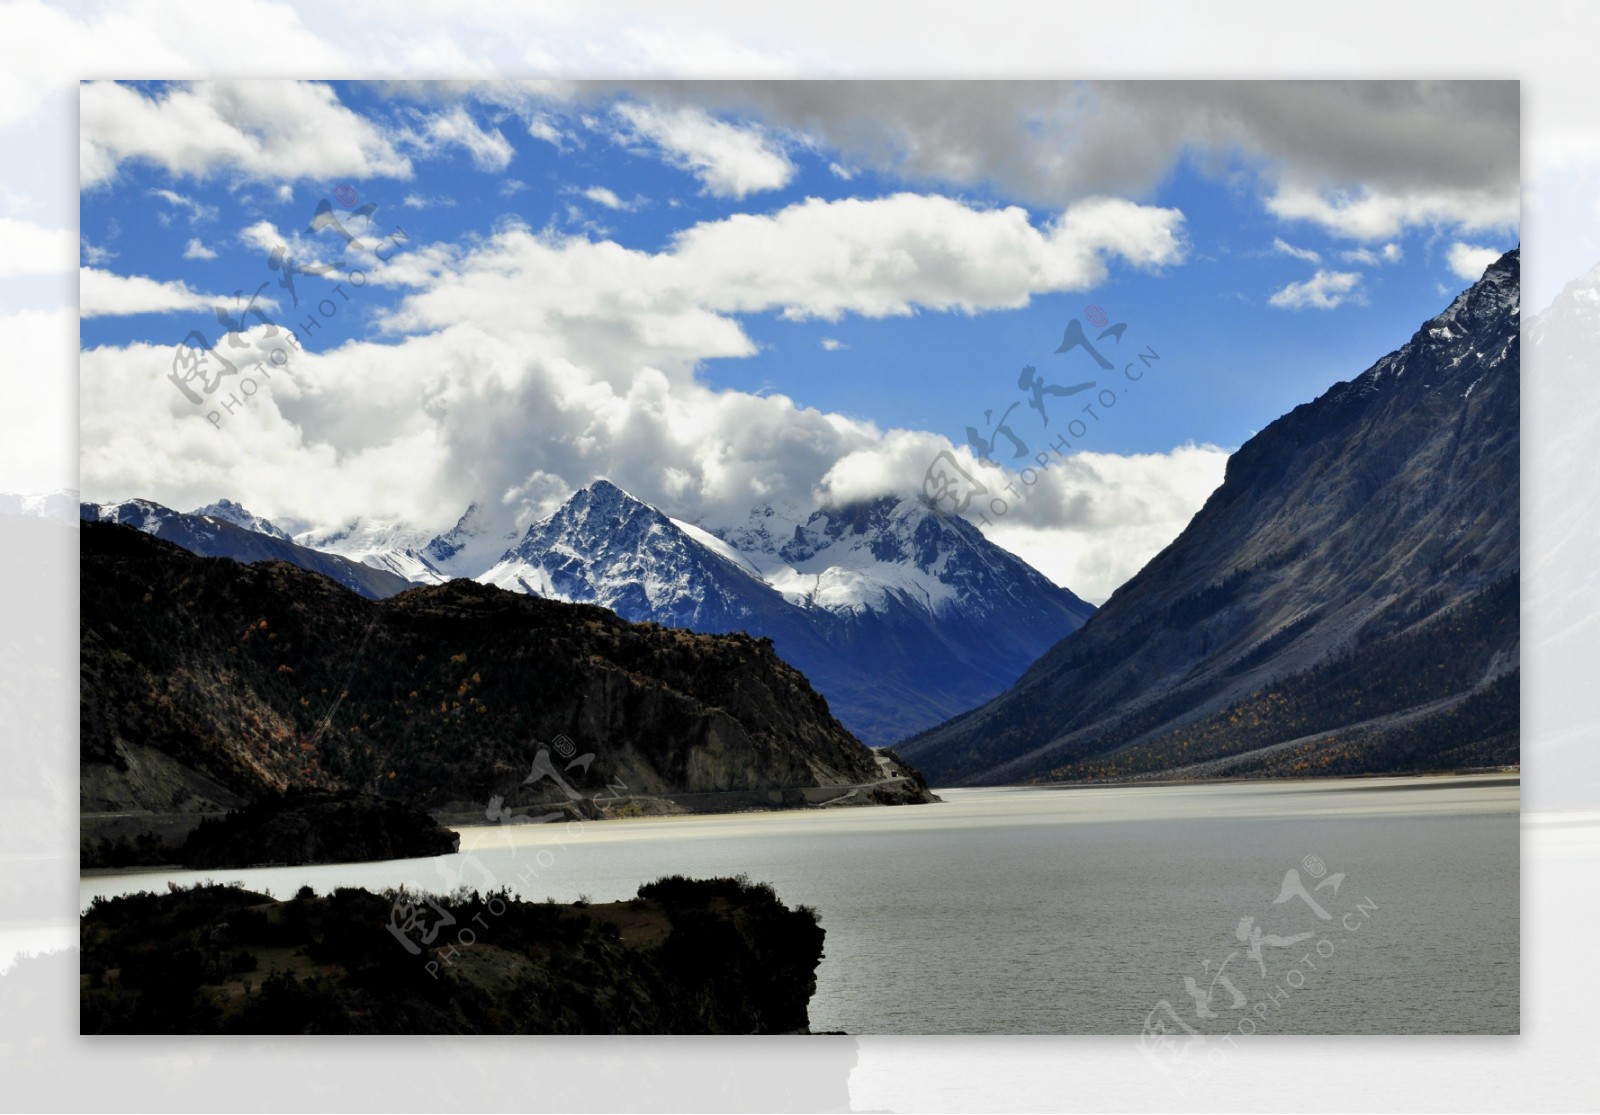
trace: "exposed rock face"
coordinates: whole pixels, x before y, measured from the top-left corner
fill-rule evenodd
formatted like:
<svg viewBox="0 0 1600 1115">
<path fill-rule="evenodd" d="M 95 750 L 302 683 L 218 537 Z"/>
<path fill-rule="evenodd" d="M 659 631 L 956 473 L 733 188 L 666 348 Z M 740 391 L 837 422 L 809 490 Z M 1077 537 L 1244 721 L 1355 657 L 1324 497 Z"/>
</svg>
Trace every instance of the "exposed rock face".
<svg viewBox="0 0 1600 1115">
<path fill-rule="evenodd" d="M 1272 423 L 1230 458 L 1224 483 L 1175 541 L 1115 594 L 1085 626 L 1046 653 L 1011 690 L 982 707 L 897 746 L 937 784 L 1118 777 L 1176 770 L 1197 774 L 1290 774 L 1457 767 L 1516 762 L 1520 312 L 1519 255 L 1513 250 L 1403 346 L 1357 377 Z"/>
<path fill-rule="evenodd" d="M 884 773 L 873 753 L 841 727 L 803 675 L 777 658 L 769 641 L 742 635 L 705 635 L 627 622 L 601 608 L 542 600 L 467 581 L 417 588 L 384 601 L 368 601 L 320 576 L 279 561 L 247 565 L 205 558 L 125 527 L 85 522 L 82 531 L 81 765 L 83 810 L 211 810 L 283 789 L 363 790 L 435 810 L 465 810 L 506 821 L 556 807 L 592 813 L 642 797 L 681 794 L 796 792 L 799 803 L 860 786 L 876 791 L 876 800 L 932 801 L 917 779 Z"/>
<path fill-rule="evenodd" d="M 805 1033 L 825 934 L 810 909 L 788 909 L 768 886 L 737 879 L 691 880 L 675 877 L 642 886 L 632 901 L 599 905 L 530 903 L 505 893 L 424 899 L 348 888 L 281 902 L 233 886 L 203 886 L 174 893 L 130 895 L 95 904 L 82 918 L 81 1033 L 366 1033 L 685 1034 Z"/>
</svg>

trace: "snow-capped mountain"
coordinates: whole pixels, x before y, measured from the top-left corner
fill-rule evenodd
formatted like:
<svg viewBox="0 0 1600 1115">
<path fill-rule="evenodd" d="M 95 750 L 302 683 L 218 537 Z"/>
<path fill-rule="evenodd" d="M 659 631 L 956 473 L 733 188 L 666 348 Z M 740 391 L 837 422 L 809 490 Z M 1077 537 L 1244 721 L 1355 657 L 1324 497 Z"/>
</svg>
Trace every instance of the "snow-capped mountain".
<svg viewBox="0 0 1600 1115">
<path fill-rule="evenodd" d="M 476 580 L 507 589 L 565 601 L 600 604 L 633 621 L 649 620 L 681 628 L 731 630 L 760 612 L 784 613 L 787 602 L 726 546 L 715 548 L 716 538 L 670 518 L 602 479 L 577 493 L 552 516 L 532 526 L 519 544 Z"/>
<path fill-rule="evenodd" d="M 602 479 L 577 493 L 552 516 L 530 527 L 523 540 L 477 580 L 515 591 L 608 607 L 624 617 L 711 633 L 739 630 L 772 638 L 779 654 L 806 674 L 847 726 L 869 744 L 885 745 L 1003 690 L 1054 640 L 1081 625 L 1094 609 L 986 539 L 966 521 L 941 515 L 918 502 L 889 498 L 811 513 L 802 520 L 762 507 L 738 530 L 713 531 L 675 520 Z"/>
<path fill-rule="evenodd" d="M 474 577 L 495 564 L 518 543 L 519 532 L 498 530 L 481 504 L 473 501 L 453 527 L 432 539 L 422 548 L 422 555 L 433 568 L 450 577 Z"/>
<path fill-rule="evenodd" d="M 271 524 L 227 500 L 211 506 L 207 517 L 182 516 L 143 500 L 88 515 L 124 521 L 200 553 L 256 559 L 265 543 L 337 559 L 341 582 L 352 585 L 350 567 L 393 578 L 432 585 L 463 576 L 519 593 L 607 607 L 623 617 L 711 634 L 741 631 L 771 638 L 779 655 L 804 672 L 846 726 L 869 745 L 885 746 L 987 700 L 1015 681 L 1040 653 L 1086 620 L 1094 608 L 989 541 L 966 521 L 941 515 L 917 501 L 893 498 L 807 512 L 761 507 L 734 529 L 713 529 L 674 518 L 599 479 L 520 536 L 507 537 L 475 503 L 450 530 L 433 537 L 400 521 L 364 517 L 336 529 L 302 531 L 287 543 Z M 214 537 L 223 527 L 258 544 Z"/>
<path fill-rule="evenodd" d="M 224 498 L 194 510 L 190 514 L 203 517 L 208 517 L 231 523 L 236 526 L 282 540 L 292 542 L 292 537 L 286 532 L 275 526 L 271 521 L 256 515 L 231 500 Z"/>
<path fill-rule="evenodd" d="M 389 597 L 411 587 L 410 582 L 389 572 L 369 567 L 341 556 L 296 544 L 278 535 L 241 527 L 231 520 L 208 515 L 184 514 L 148 500 L 133 499 L 111 504 L 80 503 L 79 518 L 87 522 L 108 522 L 129 526 L 203 556 L 229 558 L 247 563 L 270 560 L 284 561 L 323 574 L 359 594 L 374 599 Z M 262 522 L 236 505 L 232 505 L 246 520 Z"/>
<path fill-rule="evenodd" d="M 421 584 L 438 584 L 449 580 L 450 576 L 436 568 L 422 551 L 430 544 L 430 535 L 399 520 L 360 518 L 332 530 L 308 530 L 295 535 L 293 541 L 298 545 L 340 556 Z"/>
</svg>

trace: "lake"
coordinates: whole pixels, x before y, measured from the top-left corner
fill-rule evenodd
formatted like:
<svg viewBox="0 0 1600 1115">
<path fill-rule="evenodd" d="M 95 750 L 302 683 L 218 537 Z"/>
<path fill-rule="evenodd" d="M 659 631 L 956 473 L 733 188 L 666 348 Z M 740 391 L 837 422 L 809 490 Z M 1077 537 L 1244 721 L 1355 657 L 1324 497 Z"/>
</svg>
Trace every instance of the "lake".
<svg viewBox="0 0 1600 1115">
<path fill-rule="evenodd" d="M 340 885 L 448 889 L 505 885 L 528 899 L 617 901 L 661 874 L 744 875 L 773 884 L 782 901 L 814 906 L 828 935 L 810 1013 L 812 1030 L 859 1034 L 1008 1033 L 1139 1034 L 1142 1029 L 1206 1034 L 1515 1033 L 1519 1028 L 1519 782 L 1515 774 L 1258 783 L 943 790 L 944 804 L 462 828 L 462 854 L 434 859 L 249 870 L 143 872 L 82 878 L 81 900 L 212 878 L 288 896 L 305 882 L 322 893 Z"/>
</svg>

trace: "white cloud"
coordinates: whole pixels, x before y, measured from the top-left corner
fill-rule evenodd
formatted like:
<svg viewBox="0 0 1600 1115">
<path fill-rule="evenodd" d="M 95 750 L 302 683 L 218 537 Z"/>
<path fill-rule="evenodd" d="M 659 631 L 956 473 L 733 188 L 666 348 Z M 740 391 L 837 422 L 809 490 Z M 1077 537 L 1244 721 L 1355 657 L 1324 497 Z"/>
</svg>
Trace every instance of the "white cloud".
<svg viewBox="0 0 1600 1115">
<path fill-rule="evenodd" d="M 1360 264 L 1368 266 L 1376 266 L 1381 263 L 1398 263 L 1403 257 L 1403 252 L 1398 244 L 1392 242 L 1384 245 L 1379 252 L 1364 247 L 1341 251 L 1339 256 L 1344 262 Z"/>
<path fill-rule="evenodd" d="M 1273 248 L 1275 252 L 1293 257 L 1314 264 L 1320 264 L 1322 256 L 1314 250 L 1298 248 L 1288 243 L 1281 238 L 1275 238 L 1273 242 Z"/>
<path fill-rule="evenodd" d="M 217 258 L 217 253 L 206 247 L 199 238 L 191 238 L 186 244 L 183 254 L 184 259 L 199 260 L 211 260 Z"/>
<path fill-rule="evenodd" d="M 1222 176 L 1241 169 L 1285 217 L 1316 220 L 1334 233 L 1366 239 L 1397 236 L 1402 227 L 1474 228 L 1515 223 L 1519 206 L 1520 95 L 1516 82 L 1204 81 L 736 82 L 642 83 L 631 88 L 660 104 L 756 115 L 767 127 L 796 134 L 843 164 L 894 174 L 903 181 L 993 187 L 1003 196 L 1052 207 L 1094 194 L 1145 195 L 1187 157 L 1204 173 Z"/>
<path fill-rule="evenodd" d="M 377 125 L 342 105 L 330 86 L 314 82 L 264 80 L 260 81 L 212 81 L 177 85 L 148 95 L 133 87 L 104 81 L 87 83 L 80 90 L 80 174 L 82 187 L 89 190 L 113 180 L 121 163 L 132 160 L 150 162 L 177 177 L 204 179 L 223 173 L 272 182 L 343 177 L 411 177 L 411 163 Z"/>
<path fill-rule="evenodd" d="M 1002 493 L 1007 509 L 984 522 L 977 512 L 991 510 L 976 504 L 967 516 L 992 541 L 1017 554 L 1048 577 L 1098 604 L 1178 535 L 1223 478 L 1229 451 L 1210 445 L 1185 445 L 1166 453 L 1122 454 L 1084 452 L 1052 457 L 1047 468 L 1030 470 L 1032 486 L 1017 472 L 974 461 L 967 446 L 956 447 L 929 433 L 895 430 L 840 457 L 817 486 L 812 499 L 847 501 L 920 491 L 927 468 L 941 450 L 950 451 L 962 468 L 992 493 Z"/>
<path fill-rule="evenodd" d="M 563 150 L 571 140 L 569 134 L 561 130 L 550 116 L 544 113 L 536 113 L 529 119 L 527 129 L 530 136 L 552 145 Z"/>
<path fill-rule="evenodd" d="M 1480 279 L 1488 266 L 1500 258 L 1503 252 L 1497 249 L 1477 246 L 1458 241 L 1452 244 L 1448 252 L 1447 260 L 1450 268 L 1457 276 L 1470 282 L 1475 282 Z"/>
<path fill-rule="evenodd" d="M 944 311 L 974 313 L 1024 304 L 1036 292 L 1092 287 L 1112 260 L 1153 267 L 1182 258 L 1181 213 L 1120 202 L 1086 202 L 1041 229 L 1020 209 L 980 209 L 947 198 L 903 195 L 853 202 L 807 201 L 767 215 L 743 215 L 695 226 L 657 253 L 510 225 L 467 245 L 419 245 L 372 272 L 373 283 L 412 288 L 389 325 L 405 334 L 388 343 L 350 341 L 333 351 L 299 355 L 228 422 L 226 439 L 162 382 L 171 352 L 134 345 L 85 353 L 84 488 L 89 497 L 138 494 L 186 507 L 226 491 L 269 514 L 289 512 L 331 524 L 361 513 L 398 515 L 441 530 L 473 499 L 496 499 L 505 526 L 523 525 L 582 483 L 602 474 L 681 515 L 709 522 L 739 520 L 758 501 L 786 500 L 802 506 L 878 477 L 914 494 L 928 462 L 947 440 L 804 408 L 785 396 L 709 390 L 695 374 L 707 358 L 752 355 L 757 349 L 734 315 L 765 308 L 797 318 Z M 264 246 L 281 234 L 264 222 L 249 237 Z"/>
<path fill-rule="evenodd" d="M 457 204 L 454 198 L 443 195 L 426 195 L 415 193 L 408 193 L 402 200 L 402 205 L 406 208 L 414 209 L 441 208 L 451 208 Z"/>
<path fill-rule="evenodd" d="M 832 337 L 826 337 L 821 339 L 820 346 L 823 350 L 831 352 L 845 350 L 850 346 L 844 342 Z"/>
<path fill-rule="evenodd" d="M 214 220 L 219 216 L 218 207 L 204 204 L 195 199 L 172 190 L 164 188 L 147 190 L 148 195 L 165 201 L 176 209 L 186 210 L 188 223 L 192 225 Z"/>
<path fill-rule="evenodd" d="M 286 204 L 293 201 L 293 189 L 288 183 L 284 183 L 277 186 L 274 195 L 277 202 L 281 204 Z"/>
<path fill-rule="evenodd" d="M 852 181 L 856 174 L 855 171 L 837 162 L 830 162 L 828 168 L 829 172 L 834 176 L 844 181 Z"/>
<path fill-rule="evenodd" d="M 79 242 L 74 230 L 46 228 L 30 221 L 0 216 L 0 278 L 69 273 L 78 266 Z"/>
<path fill-rule="evenodd" d="M 420 131 L 413 131 L 405 141 L 427 156 L 449 148 L 458 147 L 466 151 L 476 169 L 487 172 L 501 172 L 510 164 L 515 151 L 499 129 L 481 127 L 464 106 L 458 104 L 448 110 L 424 117 Z"/>
<path fill-rule="evenodd" d="M 499 197 L 510 197 L 528 189 L 527 183 L 513 177 L 502 182 L 498 190 Z"/>
<path fill-rule="evenodd" d="M 237 301 L 229 296 L 196 292 L 181 280 L 162 281 L 143 276 L 125 276 L 94 267 L 80 269 L 80 313 L 83 318 L 151 313 L 166 313 L 208 309 L 214 306 L 233 307 Z M 264 308 L 276 308 L 276 302 L 263 296 L 256 303 Z"/>
<path fill-rule="evenodd" d="M 876 199 L 807 200 L 766 215 L 742 214 L 685 228 L 661 254 L 632 251 L 614 243 L 536 235 L 526 228 L 510 227 L 450 264 L 450 275 L 422 277 L 429 289 L 407 299 L 390 320 L 396 330 L 438 329 L 471 319 L 492 330 L 525 329 L 542 345 L 558 334 L 611 350 L 628 338 L 703 357 L 745 355 L 754 349 L 731 314 L 775 310 L 791 320 L 903 316 L 922 308 L 972 313 L 1025 306 L 1035 293 L 1088 289 L 1104 279 L 1109 258 L 1151 270 L 1183 260 L 1182 213 L 1114 199 L 1091 199 L 1074 206 L 1040 230 L 1021 208 L 979 209 L 945 197 L 901 194 Z M 391 281 L 400 281 L 408 265 L 398 259 Z M 576 321 L 596 323 L 576 330 Z"/>
<path fill-rule="evenodd" d="M 1216 446 L 1190 444 L 1165 453 L 1131 454 L 1080 453 L 1056 461 L 1029 489 L 1018 479 L 1011 484 L 1028 497 L 984 530 L 988 538 L 1021 557 L 1056 582 L 1098 605 L 1176 537 L 1222 481 L 1229 452 Z"/>
<path fill-rule="evenodd" d="M 754 192 L 783 188 L 798 170 L 764 129 L 751 125 L 739 126 L 717 119 L 705 111 L 688 105 L 670 109 L 639 102 L 622 102 L 612 112 L 625 126 L 619 138 L 628 143 L 648 142 L 659 148 L 668 162 L 694 175 L 702 183 L 702 191 L 713 196 L 740 199 Z"/>
<path fill-rule="evenodd" d="M 609 209 L 623 211 L 631 211 L 639 206 L 642 199 L 636 198 L 632 201 L 625 201 L 609 188 L 601 186 L 593 186 L 582 190 L 581 195 L 590 201 Z"/>
<path fill-rule="evenodd" d="M 97 245 L 84 238 L 81 244 L 82 259 L 85 264 L 93 266 L 98 266 L 117 258 L 119 254 L 105 245 Z"/>
<path fill-rule="evenodd" d="M 1361 278 L 1360 273 L 1318 270 L 1311 279 L 1300 282 L 1292 282 L 1274 293 L 1267 301 L 1274 307 L 1293 309 L 1312 308 L 1331 310 L 1349 301 L 1360 301 L 1358 289 Z"/>
<path fill-rule="evenodd" d="M 1513 228 L 1518 224 L 1521 206 L 1517 192 L 1500 189 L 1477 189 L 1390 191 L 1366 187 L 1351 189 L 1322 189 L 1302 184 L 1284 184 L 1266 202 L 1268 210 L 1281 219 L 1308 221 L 1335 235 L 1363 241 L 1390 239 L 1413 227 L 1454 228 L 1466 231 Z"/>
</svg>

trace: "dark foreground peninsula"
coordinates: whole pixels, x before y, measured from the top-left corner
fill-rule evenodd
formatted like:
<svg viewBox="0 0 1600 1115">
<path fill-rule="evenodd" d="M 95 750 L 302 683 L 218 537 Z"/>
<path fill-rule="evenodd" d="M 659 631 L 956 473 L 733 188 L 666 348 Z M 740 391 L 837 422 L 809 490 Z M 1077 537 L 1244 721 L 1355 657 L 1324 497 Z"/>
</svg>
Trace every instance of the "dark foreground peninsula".
<svg viewBox="0 0 1600 1115">
<path fill-rule="evenodd" d="M 428 814 L 403 803 L 352 791 L 329 792 L 292 790 L 283 794 L 271 794 L 227 814 L 204 817 L 181 841 L 163 841 L 156 833 L 142 832 L 132 841 L 124 837 L 85 838 L 80 849 L 80 869 L 179 865 L 192 868 L 222 868 L 279 865 L 302 865 L 451 855 L 459 850 L 460 834 L 439 824 Z"/>
<path fill-rule="evenodd" d="M 82 918 L 81 1033 L 369 1034 L 374 1033 L 716 1034 L 809 1033 L 808 1008 L 825 935 L 812 909 L 785 907 L 770 886 L 738 878 L 694 880 L 673 876 L 642 886 L 633 900 L 609 904 L 526 902 L 503 891 L 430 897 L 342 888 L 322 897 L 305 888 L 293 899 L 279 900 L 235 886 L 208 884 L 166 893 L 96 899 Z"/>
</svg>

